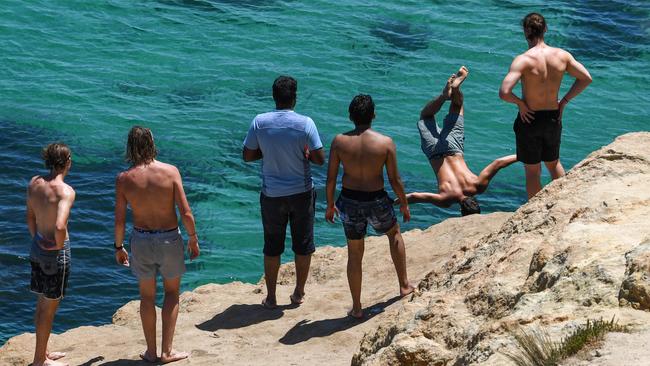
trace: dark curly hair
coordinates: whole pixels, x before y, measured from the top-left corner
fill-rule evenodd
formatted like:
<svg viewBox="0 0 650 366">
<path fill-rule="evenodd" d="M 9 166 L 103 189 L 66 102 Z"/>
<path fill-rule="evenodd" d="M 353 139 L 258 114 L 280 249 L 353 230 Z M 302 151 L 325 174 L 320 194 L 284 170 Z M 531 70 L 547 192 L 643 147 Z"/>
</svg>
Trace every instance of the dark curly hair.
<svg viewBox="0 0 650 366">
<path fill-rule="evenodd" d="M 48 145 L 42 150 L 41 155 L 44 161 L 46 168 L 52 170 L 56 171 L 60 171 L 64 170 L 68 162 L 71 158 L 71 150 L 66 144 L 59 142 L 56 143 L 52 143 Z"/>
<path fill-rule="evenodd" d="M 134 166 L 151 163 L 156 157 L 158 152 L 155 146 L 152 133 L 150 129 L 139 126 L 133 126 L 129 133 L 127 142 L 125 159 Z"/>
<path fill-rule="evenodd" d="M 273 98 L 276 103 L 276 106 L 287 106 L 292 104 L 296 100 L 297 94 L 297 81 L 293 78 L 289 76 L 282 75 L 275 79 L 273 86 Z"/>
<path fill-rule="evenodd" d="M 481 212 L 480 206 L 476 198 L 472 197 L 465 197 L 465 198 L 461 200 L 460 205 L 461 216 L 465 216 L 473 214 L 480 214 Z"/>
<path fill-rule="evenodd" d="M 366 125 L 371 123 L 374 116 L 375 109 L 375 105 L 370 95 L 363 94 L 359 94 L 353 98 L 349 106 L 349 116 L 350 120 L 354 122 L 355 125 Z"/>
</svg>

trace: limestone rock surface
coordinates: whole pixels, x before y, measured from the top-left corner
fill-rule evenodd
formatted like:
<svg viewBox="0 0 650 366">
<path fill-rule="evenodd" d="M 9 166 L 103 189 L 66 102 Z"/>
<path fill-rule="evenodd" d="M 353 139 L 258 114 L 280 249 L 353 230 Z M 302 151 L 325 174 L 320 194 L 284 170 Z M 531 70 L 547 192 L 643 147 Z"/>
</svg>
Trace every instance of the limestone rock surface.
<svg viewBox="0 0 650 366">
<path fill-rule="evenodd" d="M 415 364 L 463 365 L 508 365 L 513 364 L 503 354 L 514 350 L 513 330 L 520 326 L 547 329 L 553 338 L 559 339 L 587 319 L 615 319 L 642 333 L 650 330 L 650 171 L 650 133 L 634 133 L 621 136 L 611 144 L 591 154 L 564 177 L 553 182 L 516 212 L 499 228 L 474 243 L 457 256 L 450 256 L 442 266 L 433 265 L 431 271 L 420 284 L 421 294 L 414 297 L 399 310 L 400 314 L 389 325 L 383 324 L 363 337 L 359 351 L 353 357 L 352 365 Z M 614 359 L 610 365 L 625 365 L 625 359 Z M 650 364 L 650 352 L 645 350 L 645 364 Z"/>
<path fill-rule="evenodd" d="M 283 264 L 279 278 L 278 297 L 280 308 L 266 311 L 260 304 L 264 294 L 262 281 L 257 284 L 208 284 L 182 294 L 174 348 L 191 352 L 191 357 L 177 365 L 454 365 L 512 365 L 504 354 L 515 349 L 511 331 L 519 327 L 544 327 L 557 339 L 587 319 L 616 317 L 620 323 L 631 326 L 638 334 L 608 336 L 599 360 L 570 360 L 566 365 L 603 365 L 650 364 L 650 350 L 646 345 L 650 328 L 650 133 L 625 134 L 592 154 L 569 171 L 567 176 L 547 185 L 543 191 L 515 212 L 452 218 L 424 230 L 413 230 L 404 234 L 409 278 L 418 285 L 418 293 L 400 299 L 386 237 L 371 237 L 366 242 L 362 298 L 367 316 L 361 323 L 345 316 L 351 305 L 347 281 L 345 248 L 319 247 L 313 259 L 305 304 L 299 307 L 289 305 L 289 294 L 293 291 L 294 265 Z M 116 311 L 111 325 L 79 327 L 50 337 L 50 350 L 67 352 L 66 361 L 73 365 L 140 365 L 138 355 L 145 347 L 138 314 L 139 303 L 133 300 Z M 0 365 L 28 365 L 31 361 L 35 335 L 27 333 L 11 338 L 0 350 Z M 635 341 L 634 353 L 626 352 L 625 343 Z"/>
</svg>

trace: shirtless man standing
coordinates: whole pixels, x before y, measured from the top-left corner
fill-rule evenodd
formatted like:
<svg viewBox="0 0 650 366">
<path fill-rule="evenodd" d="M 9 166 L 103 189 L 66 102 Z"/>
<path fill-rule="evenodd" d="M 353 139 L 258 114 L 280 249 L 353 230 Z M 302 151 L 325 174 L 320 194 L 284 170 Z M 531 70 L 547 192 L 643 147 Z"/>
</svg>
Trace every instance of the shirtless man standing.
<svg viewBox="0 0 650 366">
<path fill-rule="evenodd" d="M 63 181 L 71 166 L 71 151 L 64 143 L 54 143 L 47 146 L 42 152 L 42 156 L 50 173 L 46 176 L 36 176 L 31 179 L 27 192 L 27 224 L 32 240 L 30 252 L 31 272 L 31 290 L 39 295 L 35 314 L 36 342 L 33 366 L 63 366 L 68 364 L 55 361 L 65 356 L 65 352 L 47 352 L 47 345 L 56 311 L 61 298 L 65 295 L 70 269 L 70 246 L 67 228 L 68 217 L 75 198 L 75 191 Z"/>
<path fill-rule="evenodd" d="M 155 301 L 156 295 L 156 277 L 159 272 L 162 276 L 165 295 L 162 310 L 162 350 L 160 360 L 163 364 L 187 358 L 190 354 L 183 352 L 177 352 L 172 349 L 173 338 L 179 307 L 179 292 L 181 276 L 185 271 L 183 240 L 180 233 L 176 211 L 177 206 L 184 226 L 188 233 L 188 251 L 192 260 L 199 255 L 199 247 L 194 218 L 185 194 L 180 174 L 176 167 L 155 160 L 157 153 L 151 131 L 146 128 L 134 126 L 129 133 L 126 151 L 126 158 L 132 165 L 129 169 L 119 174 L 116 180 L 116 190 L 114 243 L 116 260 L 120 264 L 130 266 L 134 275 L 139 279 L 140 299 L 140 313 L 147 349 L 139 356 L 147 362 L 157 362 Z M 132 256 L 130 264 L 128 254 L 122 243 L 124 242 L 127 205 L 131 207 L 133 220 L 133 230 L 130 237 L 130 245 Z"/>
<path fill-rule="evenodd" d="M 391 256 L 397 273 L 401 297 L 413 292 L 414 288 L 409 282 L 407 275 L 404 243 L 394 211 L 392 202 L 384 188 L 383 170 L 385 165 L 389 180 L 394 192 L 401 200 L 400 209 L 405 223 L 411 220 L 402 182 L 397 169 L 396 147 L 391 138 L 380 134 L 371 129 L 371 123 L 375 116 L 373 99 L 369 96 L 364 94 L 355 96 L 349 107 L 349 116 L 356 126 L 354 130 L 336 136 L 332 142 L 329 161 L 326 192 L 327 196 L 327 209 L 325 217 L 327 221 L 334 223 L 334 215 L 340 213 L 348 245 L 347 275 L 354 306 L 348 315 L 358 319 L 364 317 L 361 302 L 362 262 L 367 224 L 371 225 L 377 233 L 386 234 L 389 240 Z M 334 200 L 339 164 L 343 165 L 342 191 L 335 205 Z"/>
<path fill-rule="evenodd" d="M 484 192 L 487 188 L 491 179 L 496 175 L 499 170 L 517 161 L 515 155 L 506 156 L 495 160 L 483 169 L 478 176 L 471 172 L 464 159 L 464 118 L 463 95 L 459 88 L 467 76 L 469 71 L 466 67 L 462 66 L 457 73 L 449 78 L 442 92 L 438 97 L 427 103 L 421 112 L 418 127 L 421 138 L 421 146 L 433 169 L 438 181 L 438 193 L 418 192 L 407 194 L 408 203 L 431 203 L 440 207 L 448 207 L 455 203 L 459 203 L 462 216 L 480 213 L 480 207 L 475 196 Z M 434 117 L 444 104 L 446 100 L 451 100 L 448 114 L 444 120 L 442 130 L 437 124 Z"/>
<path fill-rule="evenodd" d="M 570 53 L 562 49 L 548 46 L 544 41 L 544 35 L 547 29 L 544 17 L 537 13 L 530 13 L 523 19 L 522 23 L 529 50 L 515 58 L 500 88 L 499 95 L 502 100 L 518 105 L 519 111 L 513 127 L 516 137 L 517 159 L 525 164 L 527 197 L 532 197 L 541 190 L 541 162 L 543 160 L 553 180 L 563 176 L 565 172 L 559 160 L 559 155 L 562 125 L 562 116 L 565 106 L 591 83 L 592 79 L 586 68 L 574 59 Z M 562 99 L 558 100 L 559 89 L 565 72 L 577 79 Z M 522 83 L 522 99 L 513 94 L 513 89 L 520 79 Z"/>
</svg>

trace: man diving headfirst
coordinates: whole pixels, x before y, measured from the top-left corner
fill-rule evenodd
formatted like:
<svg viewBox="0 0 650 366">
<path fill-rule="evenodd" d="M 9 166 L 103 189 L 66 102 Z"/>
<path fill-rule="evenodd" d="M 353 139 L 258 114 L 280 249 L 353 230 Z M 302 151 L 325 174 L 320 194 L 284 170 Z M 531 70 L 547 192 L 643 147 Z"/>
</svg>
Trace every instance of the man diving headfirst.
<svg viewBox="0 0 650 366">
<path fill-rule="evenodd" d="M 440 95 L 426 104 L 421 112 L 418 127 L 421 138 L 421 148 L 429 160 L 438 181 L 438 193 L 418 192 L 407 194 L 408 203 L 431 203 L 440 207 L 449 207 L 455 203 L 459 203 L 462 216 L 481 212 L 475 196 L 484 192 L 487 188 L 490 181 L 500 169 L 504 168 L 517 161 L 516 155 L 505 156 L 495 160 L 482 170 L 478 177 L 469 169 L 464 159 L 464 137 L 463 96 L 460 87 L 470 71 L 463 65 L 457 73 L 452 75 L 448 80 Z M 448 113 L 443 122 L 441 129 L 435 121 L 435 115 L 447 100 L 451 102 Z"/>
</svg>

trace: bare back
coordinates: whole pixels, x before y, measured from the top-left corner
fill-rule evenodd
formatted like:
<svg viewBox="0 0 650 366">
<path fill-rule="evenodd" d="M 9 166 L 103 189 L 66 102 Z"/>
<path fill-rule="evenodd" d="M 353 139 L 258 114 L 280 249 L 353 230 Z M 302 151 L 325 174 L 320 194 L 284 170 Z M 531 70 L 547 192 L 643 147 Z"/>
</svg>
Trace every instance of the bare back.
<svg viewBox="0 0 650 366">
<path fill-rule="evenodd" d="M 133 167 L 118 176 L 116 185 L 118 194 L 122 193 L 131 208 L 133 217 L 133 223 L 136 227 L 149 230 L 157 230 L 172 229 L 178 226 L 178 221 L 175 208 L 177 186 L 180 181 L 180 174 L 174 166 L 157 161 L 148 164 Z"/>
<path fill-rule="evenodd" d="M 526 52 L 518 57 L 516 62 L 522 62 L 521 76 L 523 99 L 532 110 L 553 110 L 558 109 L 558 95 L 564 74 L 571 59 L 570 54 L 562 49 L 551 47 L 543 44 L 531 48 Z"/>
<path fill-rule="evenodd" d="M 31 181 L 28 188 L 27 199 L 28 215 L 34 218 L 35 224 L 35 231 L 46 239 L 53 241 L 55 240 L 55 233 L 57 225 L 57 221 L 66 224 L 70 209 L 75 197 L 75 192 L 71 187 L 59 179 L 53 179 L 41 176 L 34 176 Z M 67 227 L 64 238 L 68 238 Z"/>
<path fill-rule="evenodd" d="M 339 135 L 335 139 L 334 148 L 343 166 L 344 171 L 342 179 L 343 186 L 350 189 L 362 191 L 376 191 L 384 189 L 383 169 L 388 157 L 389 150 L 393 144 L 390 138 L 370 129 L 359 132 L 353 131 Z"/>
<path fill-rule="evenodd" d="M 432 159 L 430 163 L 437 177 L 438 183 L 439 193 L 446 196 L 453 197 L 473 196 L 479 193 L 479 179 L 468 167 L 464 159 L 464 154 L 458 154 L 447 156 L 441 159 Z"/>
</svg>

